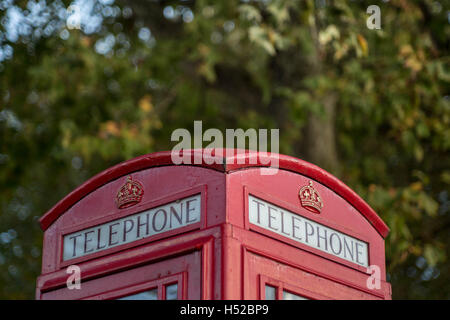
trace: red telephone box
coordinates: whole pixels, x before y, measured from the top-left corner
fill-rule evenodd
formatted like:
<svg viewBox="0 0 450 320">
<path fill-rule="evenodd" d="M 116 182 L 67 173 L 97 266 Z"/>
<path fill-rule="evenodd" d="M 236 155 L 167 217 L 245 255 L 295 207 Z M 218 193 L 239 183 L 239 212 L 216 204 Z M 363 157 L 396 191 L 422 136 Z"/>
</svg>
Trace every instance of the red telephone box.
<svg viewBox="0 0 450 320">
<path fill-rule="evenodd" d="M 225 157 L 222 162 L 200 150 L 184 151 L 193 164 L 173 165 L 170 152 L 159 152 L 139 157 L 114 166 L 95 176 L 66 196 L 39 220 L 44 231 L 42 272 L 37 281 L 36 299 L 329 299 L 391 299 L 391 286 L 386 282 L 384 240 L 390 230 L 373 210 L 354 192 L 335 177 L 316 166 L 301 160 L 284 155 L 234 151 L 234 155 Z M 79 267 L 81 282 L 79 288 L 68 288 L 69 266 Z M 270 164 L 275 162 L 279 168 L 271 168 Z"/>
</svg>

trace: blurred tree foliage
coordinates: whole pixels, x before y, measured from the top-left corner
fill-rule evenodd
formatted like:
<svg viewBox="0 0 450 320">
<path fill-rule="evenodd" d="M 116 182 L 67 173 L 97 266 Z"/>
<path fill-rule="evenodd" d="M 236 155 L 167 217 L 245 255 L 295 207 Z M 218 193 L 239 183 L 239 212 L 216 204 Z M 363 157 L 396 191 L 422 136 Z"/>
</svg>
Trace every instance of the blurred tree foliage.
<svg viewBox="0 0 450 320">
<path fill-rule="evenodd" d="M 308 160 L 332 172 L 363 197 L 381 216 L 392 230 L 386 241 L 388 273 L 395 298 L 450 298 L 449 263 L 450 106 L 449 93 L 449 5 L 447 1 L 421 0 L 361 1 L 321 0 L 289 1 L 285 0 L 235 1 L 80 0 L 74 2 L 57 0 L 0 0 L 0 299 L 34 299 L 35 280 L 40 271 L 42 233 L 36 220 L 74 188 L 93 175 L 119 162 L 145 153 L 172 149 L 170 134 L 176 128 L 192 128 L 194 120 L 203 120 L 203 128 L 280 128 L 280 152 Z M 371 30 L 366 27 L 367 7 L 375 3 L 381 7 L 381 30 Z"/>
</svg>

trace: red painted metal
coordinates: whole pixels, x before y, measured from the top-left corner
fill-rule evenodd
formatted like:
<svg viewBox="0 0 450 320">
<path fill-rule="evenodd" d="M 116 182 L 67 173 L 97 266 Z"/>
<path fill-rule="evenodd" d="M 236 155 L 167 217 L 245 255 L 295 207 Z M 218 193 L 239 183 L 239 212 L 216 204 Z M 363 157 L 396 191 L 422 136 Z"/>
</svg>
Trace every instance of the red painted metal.
<svg viewBox="0 0 450 320">
<path fill-rule="evenodd" d="M 223 172 L 230 172 L 238 170 L 256 167 L 267 167 L 277 159 L 280 169 L 292 171 L 309 177 L 323 184 L 336 192 L 354 206 L 374 227 L 385 238 L 389 232 L 387 225 L 382 221 L 371 207 L 351 189 L 338 179 L 324 170 L 312 164 L 297 158 L 279 154 L 267 153 L 261 153 L 252 151 L 232 150 L 233 156 L 224 157 L 223 161 L 223 165 L 214 163 L 209 164 L 215 160 L 214 153 L 212 157 L 207 154 L 203 154 L 203 150 L 186 150 L 180 154 L 188 153 L 190 155 L 192 166 L 198 166 Z M 164 151 L 141 156 L 124 162 L 110 168 L 98 174 L 84 183 L 59 202 L 51 209 L 39 220 L 41 227 L 44 231 L 63 213 L 80 199 L 101 186 L 113 180 L 130 173 L 148 168 L 173 165 L 170 151 Z M 201 159 L 201 164 L 195 164 L 195 159 Z M 224 149 L 223 154 L 231 153 L 228 149 Z"/>
<path fill-rule="evenodd" d="M 253 230 L 271 237 L 279 241 L 285 242 L 291 245 L 324 257 L 333 259 L 333 260 L 362 272 L 366 272 L 366 268 L 352 263 L 338 257 L 331 256 L 321 251 L 277 234 L 266 230 L 258 226 L 249 223 L 248 214 L 248 203 L 247 198 L 249 194 L 260 197 L 262 199 L 270 200 L 271 203 L 297 213 L 301 216 L 302 210 L 288 202 L 285 202 L 270 195 L 262 192 L 256 189 L 250 189 L 244 186 L 244 196 L 243 200 L 245 204 L 244 210 L 244 214 L 237 217 L 236 222 L 243 216 L 245 218 L 244 223 L 244 228 L 247 230 Z M 337 230 L 345 230 L 346 234 L 362 240 L 367 243 L 371 242 L 372 239 L 369 238 L 366 233 L 361 233 L 352 228 L 348 228 L 353 223 L 347 220 L 346 223 L 337 223 L 330 219 L 324 218 L 323 215 L 319 216 L 312 214 L 308 215 L 303 212 L 303 215 L 309 219 L 322 224 L 326 225 L 331 228 Z M 238 209 L 237 207 L 234 211 L 235 213 Z M 375 241 L 377 236 L 375 236 Z"/>
<path fill-rule="evenodd" d="M 132 207 L 101 217 L 98 219 L 92 219 L 88 222 L 61 228 L 60 236 L 58 238 L 58 247 L 62 249 L 62 240 L 65 234 L 69 234 L 78 230 L 101 224 L 113 220 L 128 216 L 140 211 L 144 208 L 149 209 L 180 199 L 197 194 L 201 194 L 203 203 L 202 206 L 202 217 L 200 222 L 174 230 L 169 231 L 123 245 L 115 247 L 89 255 L 89 259 L 92 259 L 107 255 L 112 253 L 139 245 L 165 238 L 192 230 L 194 230 L 206 227 L 206 209 L 207 188 L 205 184 L 201 186 L 197 186 L 178 192 L 170 194 L 169 196 L 145 202 L 138 206 Z M 62 261 L 62 252 L 58 250 L 57 263 L 57 269 L 86 260 L 86 257 L 76 258 L 66 262 Z"/>
<path fill-rule="evenodd" d="M 94 300 L 105 299 L 115 299 L 127 296 L 157 287 L 159 292 L 159 299 L 164 300 L 164 287 L 169 284 L 177 283 L 180 290 L 179 295 L 180 299 L 185 299 L 189 296 L 193 299 L 201 299 L 200 291 L 196 288 L 195 284 L 200 282 L 201 272 L 201 254 L 198 250 L 193 252 L 179 257 L 174 257 L 163 262 L 157 262 L 143 266 L 139 266 L 130 270 L 125 270 L 103 277 L 94 279 L 82 284 L 82 290 L 67 290 L 65 287 L 42 293 L 41 299 L 58 300 L 63 300 L 86 299 Z M 187 285 L 182 284 L 187 281 Z"/>
<path fill-rule="evenodd" d="M 264 299 L 264 285 L 268 284 L 278 288 L 278 297 L 282 298 L 282 290 L 313 299 L 391 299 L 391 290 L 385 276 L 384 238 L 390 229 L 363 200 L 334 176 L 307 162 L 287 156 L 225 149 L 222 156 L 223 164 L 211 164 L 216 155 L 201 158 L 203 150 L 184 151 L 192 161 L 192 165 L 173 165 L 170 152 L 160 152 L 135 158 L 106 170 L 87 181 L 59 202 L 41 218 L 40 223 L 44 233 L 42 273 L 37 282 L 36 299 L 113 299 L 157 287 L 160 297 L 164 297 L 165 284 L 177 282 L 179 286 L 178 297 L 184 299 Z M 201 194 L 201 218 L 200 222 L 67 261 L 62 260 L 62 240 L 64 235 L 128 216 L 196 194 Z M 297 242 L 249 222 L 248 195 L 255 196 L 295 214 L 363 241 L 369 245 L 369 264 L 380 266 L 381 286 L 377 289 L 369 289 L 366 284 L 369 274 L 367 268 Z M 129 175 L 142 186 L 142 198 L 132 206 L 120 209 L 116 203 L 116 195 Z M 300 206 L 299 189 L 309 184 L 312 179 L 323 204 L 319 213 Z M 82 290 L 67 290 L 66 266 L 76 264 L 81 268 Z M 277 160 L 280 169 L 276 175 L 261 175 L 261 170 Z"/>
<path fill-rule="evenodd" d="M 189 234 L 170 240 L 131 249 L 100 259 L 92 260 L 79 264 L 81 270 L 82 280 L 87 283 L 98 278 L 104 278 L 109 283 L 108 275 L 119 273 L 124 270 L 135 270 L 133 273 L 136 274 L 136 267 L 143 265 L 151 265 L 160 261 L 164 261 L 164 272 L 174 273 L 170 267 L 177 266 L 179 262 L 170 261 L 171 257 L 189 254 L 194 251 L 201 251 L 202 255 L 200 268 L 196 263 L 196 269 L 204 270 L 202 276 L 204 281 L 202 283 L 203 287 L 195 283 L 193 284 L 194 289 L 202 293 L 201 299 L 217 299 L 218 295 L 214 296 L 212 290 L 214 282 L 211 268 L 214 261 L 221 261 L 218 252 L 214 252 L 214 246 L 218 246 L 219 233 L 217 228 L 206 230 L 194 235 Z M 59 289 L 58 294 L 60 299 L 73 299 L 72 294 L 65 287 L 68 276 L 65 268 L 57 271 L 41 275 L 38 279 L 36 295 L 37 299 L 43 299 L 45 292 L 54 292 Z M 110 288 L 101 287 L 97 288 L 98 293 L 111 290 Z M 122 279 L 121 283 L 127 283 L 127 279 Z M 136 284 L 133 282 L 128 285 Z"/>
</svg>

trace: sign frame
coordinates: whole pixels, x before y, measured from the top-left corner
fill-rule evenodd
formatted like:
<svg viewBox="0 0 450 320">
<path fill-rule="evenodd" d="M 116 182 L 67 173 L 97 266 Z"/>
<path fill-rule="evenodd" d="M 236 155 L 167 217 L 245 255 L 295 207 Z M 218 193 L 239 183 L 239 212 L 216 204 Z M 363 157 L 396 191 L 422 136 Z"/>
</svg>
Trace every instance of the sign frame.
<svg viewBox="0 0 450 320">
<path fill-rule="evenodd" d="M 306 251 L 314 254 L 326 259 L 349 267 L 365 274 L 370 274 L 367 267 L 362 266 L 339 257 L 320 250 L 289 238 L 254 224 L 249 221 L 249 195 L 255 197 L 284 209 L 299 216 L 299 218 L 305 218 L 314 222 L 335 230 L 354 238 L 367 244 L 367 250 L 368 266 L 371 266 L 371 250 L 370 243 L 371 243 L 367 237 L 353 230 L 325 219 L 321 215 L 313 214 L 299 205 L 297 206 L 261 191 L 255 188 L 244 184 L 243 188 L 244 192 L 244 225 L 246 230 L 250 230 L 256 232 Z M 319 182 L 315 181 L 316 185 L 321 185 Z"/>
<path fill-rule="evenodd" d="M 138 205 L 123 209 L 119 209 L 110 215 L 65 228 L 55 231 L 58 233 L 57 254 L 57 268 L 59 269 L 67 266 L 94 259 L 120 251 L 180 234 L 190 231 L 200 229 L 206 227 L 207 189 L 207 185 L 203 184 L 187 189 L 182 190 L 160 198 L 142 202 Z M 116 220 L 127 217 L 132 215 L 177 201 L 177 200 L 200 194 L 200 221 L 186 226 L 160 233 L 151 236 L 96 252 L 72 259 L 64 260 L 64 237 L 70 234 L 97 226 Z"/>
</svg>

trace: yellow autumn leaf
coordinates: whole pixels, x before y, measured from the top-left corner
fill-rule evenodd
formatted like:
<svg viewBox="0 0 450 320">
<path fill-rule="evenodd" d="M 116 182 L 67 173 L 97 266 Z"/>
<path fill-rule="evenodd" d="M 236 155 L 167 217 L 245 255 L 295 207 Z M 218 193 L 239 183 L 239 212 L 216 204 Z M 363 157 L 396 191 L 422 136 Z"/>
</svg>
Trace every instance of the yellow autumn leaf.
<svg viewBox="0 0 450 320">
<path fill-rule="evenodd" d="M 400 49 L 399 55 L 402 57 L 404 57 L 408 56 L 413 53 L 413 51 L 412 47 L 408 44 L 409 45 L 403 45 Z"/>
<path fill-rule="evenodd" d="M 366 39 L 360 34 L 358 34 L 357 37 L 358 42 L 361 48 L 363 55 L 366 56 L 368 55 L 368 44 Z"/>
<path fill-rule="evenodd" d="M 415 57 L 417 56 L 413 56 L 406 60 L 405 65 L 407 67 L 411 69 L 412 71 L 417 72 L 421 70 L 422 68 L 422 63 Z"/>
<path fill-rule="evenodd" d="M 107 121 L 103 126 L 103 131 L 108 134 L 110 135 L 117 136 L 120 134 L 120 130 L 118 125 L 116 122 L 112 121 Z"/>
<path fill-rule="evenodd" d="M 274 30 L 270 29 L 268 29 L 267 34 L 269 40 L 271 44 L 274 44 L 275 43 L 276 33 Z"/>
<path fill-rule="evenodd" d="M 332 41 L 332 40 L 341 38 L 340 37 L 340 33 L 336 26 L 334 25 L 330 25 L 324 30 L 319 32 L 319 42 L 321 45 L 325 45 Z"/>
<path fill-rule="evenodd" d="M 422 190 L 422 186 L 423 187 L 421 182 L 415 182 L 411 184 L 410 187 L 413 191 L 418 191 Z"/>
<path fill-rule="evenodd" d="M 139 108 L 143 111 L 147 113 L 153 110 L 153 106 L 151 101 L 151 97 L 150 95 L 146 95 L 140 99 L 139 102 Z"/>
</svg>

